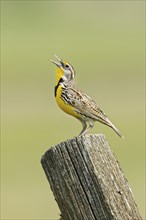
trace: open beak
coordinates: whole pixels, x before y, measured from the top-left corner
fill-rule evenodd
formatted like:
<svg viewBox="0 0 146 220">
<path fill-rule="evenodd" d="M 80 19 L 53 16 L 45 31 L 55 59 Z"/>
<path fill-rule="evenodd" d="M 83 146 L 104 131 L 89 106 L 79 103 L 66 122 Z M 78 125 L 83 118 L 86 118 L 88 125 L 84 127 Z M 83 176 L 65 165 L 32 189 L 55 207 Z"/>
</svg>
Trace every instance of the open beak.
<svg viewBox="0 0 146 220">
<path fill-rule="evenodd" d="M 56 65 L 56 66 L 61 67 L 61 64 L 54 61 L 50 59 L 50 61 Z"/>
<path fill-rule="evenodd" d="M 61 67 L 62 65 L 62 60 L 56 55 L 53 56 L 58 59 L 60 63 L 57 62 L 50 59 L 50 61 L 56 65 L 56 66 Z"/>
</svg>

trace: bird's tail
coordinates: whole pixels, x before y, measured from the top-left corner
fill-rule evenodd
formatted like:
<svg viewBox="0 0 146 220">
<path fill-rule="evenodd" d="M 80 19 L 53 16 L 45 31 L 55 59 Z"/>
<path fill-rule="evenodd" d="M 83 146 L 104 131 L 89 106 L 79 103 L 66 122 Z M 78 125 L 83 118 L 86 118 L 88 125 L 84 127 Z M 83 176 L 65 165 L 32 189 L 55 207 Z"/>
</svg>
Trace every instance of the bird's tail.
<svg viewBox="0 0 146 220">
<path fill-rule="evenodd" d="M 114 124 L 113 125 L 109 119 L 107 119 L 108 125 L 110 127 L 117 133 L 119 137 L 124 138 L 123 134 L 116 128 Z"/>
</svg>

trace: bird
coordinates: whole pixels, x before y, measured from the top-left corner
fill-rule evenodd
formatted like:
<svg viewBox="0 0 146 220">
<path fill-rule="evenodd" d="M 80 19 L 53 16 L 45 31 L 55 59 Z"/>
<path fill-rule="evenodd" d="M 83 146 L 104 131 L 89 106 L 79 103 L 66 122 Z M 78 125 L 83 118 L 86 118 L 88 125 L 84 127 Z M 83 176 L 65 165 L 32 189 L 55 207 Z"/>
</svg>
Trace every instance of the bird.
<svg viewBox="0 0 146 220">
<path fill-rule="evenodd" d="M 69 62 L 65 61 L 64 61 L 56 55 L 54 55 L 57 60 L 57 62 L 51 59 L 49 60 L 54 64 L 55 64 L 57 68 L 56 73 L 56 82 L 54 92 L 55 98 L 58 105 L 64 112 L 76 118 L 80 121 L 82 125 L 82 129 L 78 136 L 83 135 L 85 135 L 90 129 L 94 127 L 94 123 L 97 121 L 113 129 L 118 135 L 118 136 L 123 138 L 122 134 L 109 119 L 107 116 L 96 103 L 92 98 L 77 88 L 75 84 L 75 79 L 76 73 L 74 68 Z"/>
</svg>

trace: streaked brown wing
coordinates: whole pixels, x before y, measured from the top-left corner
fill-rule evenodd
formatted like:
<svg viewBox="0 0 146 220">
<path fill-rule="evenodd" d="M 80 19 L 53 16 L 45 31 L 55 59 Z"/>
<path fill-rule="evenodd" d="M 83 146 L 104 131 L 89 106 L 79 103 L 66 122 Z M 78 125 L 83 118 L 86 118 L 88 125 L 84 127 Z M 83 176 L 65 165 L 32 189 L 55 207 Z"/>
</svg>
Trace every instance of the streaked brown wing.
<svg viewBox="0 0 146 220">
<path fill-rule="evenodd" d="M 89 117 L 94 120 L 98 120 L 105 121 L 106 125 L 107 123 L 107 117 L 106 115 L 95 102 L 95 101 L 88 96 L 84 93 L 82 91 L 78 90 L 75 88 L 71 88 L 74 102 L 73 104 L 74 106 L 77 110 L 82 112 L 82 114 L 83 114 L 87 117 Z"/>
</svg>

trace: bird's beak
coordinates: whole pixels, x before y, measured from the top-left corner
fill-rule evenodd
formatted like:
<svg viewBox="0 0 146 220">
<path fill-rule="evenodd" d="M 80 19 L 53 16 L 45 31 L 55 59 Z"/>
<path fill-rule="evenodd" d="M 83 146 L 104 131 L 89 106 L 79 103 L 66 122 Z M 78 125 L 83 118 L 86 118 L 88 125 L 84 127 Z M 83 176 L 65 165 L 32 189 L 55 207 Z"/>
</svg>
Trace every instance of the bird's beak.
<svg viewBox="0 0 146 220">
<path fill-rule="evenodd" d="M 53 56 L 58 59 L 60 63 L 57 62 L 50 59 L 50 61 L 56 65 L 56 66 L 61 67 L 62 65 L 62 60 L 56 55 Z"/>
<path fill-rule="evenodd" d="M 61 64 L 54 61 L 50 59 L 50 61 L 56 65 L 56 66 L 61 67 Z"/>
</svg>

